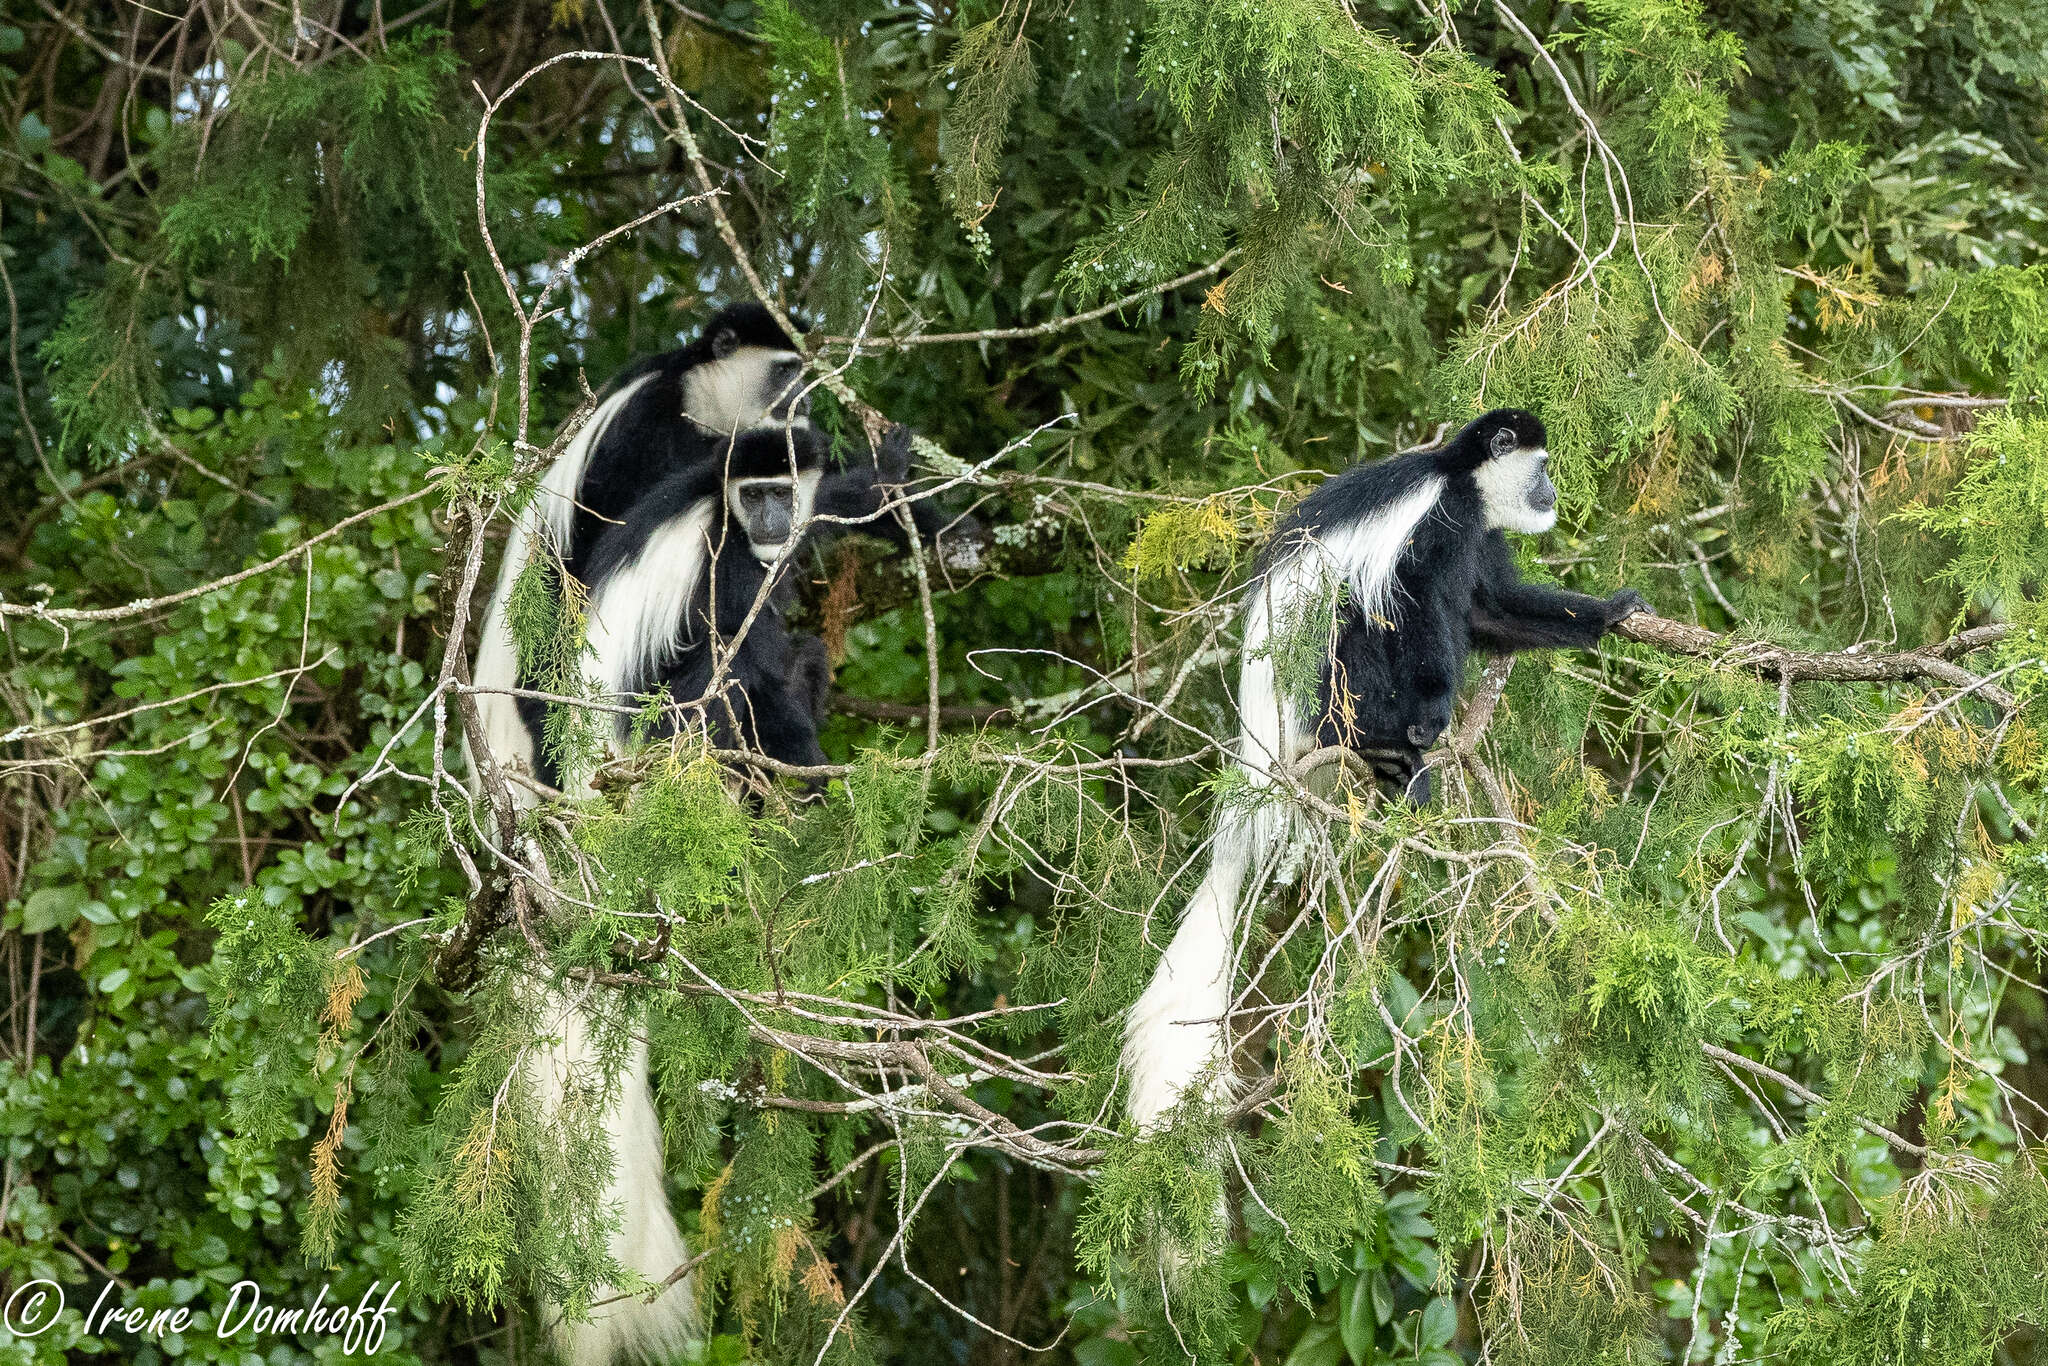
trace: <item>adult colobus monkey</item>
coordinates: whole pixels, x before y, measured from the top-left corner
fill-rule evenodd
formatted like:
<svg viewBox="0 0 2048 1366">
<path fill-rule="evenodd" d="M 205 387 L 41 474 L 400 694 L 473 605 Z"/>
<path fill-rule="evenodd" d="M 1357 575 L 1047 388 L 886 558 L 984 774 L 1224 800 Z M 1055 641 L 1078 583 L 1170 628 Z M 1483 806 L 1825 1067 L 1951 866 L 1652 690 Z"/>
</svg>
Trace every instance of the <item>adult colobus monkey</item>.
<svg viewBox="0 0 2048 1366">
<path fill-rule="evenodd" d="M 706 702 L 705 719 L 716 744 L 753 750 L 795 764 L 823 763 L 817 730 L 831 676 L 822 641 L 790 632 L 782 615 L 792 588 L 787 572 L 816 516 L 844 519 L 902 537 L 887 513 L 887 493 L 909 476 L 910 434 L 899 426 L 888 435 L 874 464 L 827 470 L 827 438 L 806 426 L 753 431 L 723 440 L 646 491 L 620 524 L 605 531 L 583 560 L 591 590 L 586 667 L 609 697 L 627 701 L 661 688 L 685 705 L 704 697 L 722 661 L 722 685 Z M 660 1125 L 651 1100 L 646 1045 L 632 1040 L 619 1096 L 603 1119 L 616 1162 L 606 1196 L 623 1220 L 609 1247 L 615 1259 L 657 1285 L 688 1257 L 667 1200 Z M 687 1279 L 648 1304 L 635 1297 L 605 1305 L 585 1324 L 558 1326 L 556 1341 L 573 1366 L 602 1366 L 624 1351 L 657 1358 L 685 1344 L 695 1326 L 693 1289 Z M 557 1113 L 578 1071 L 588 1075 L 597 1056 L 581 1009 L 552 994 L 547 1028 L 563 1041 L 542 1050 L 532 1074 L 546 1112 Z M 938 532 L 937 516 L 915 501 L 911 512 L 929 536 Z M 632 738 L 624 720 L 613 733 L 620 748 Z M 581 786 L 580 775 L 560 784 L 572 793 Z M 671 712 L 655 732 L 674 726 Z"/>
<path fill-rule="evenodd" d="M 672 470 L 705 468 L 726 439 L 740 432 L 808 430 L 801 358 L 794 342 L 759 305 L 736 305 L 717 312 L 696 342 L 638 363 L 617 378 L 601 403 L 542 479 L 535 497 L 513 526 L 475 662 L 473 682 L 481 688 L 511 688 L 520 685 L 517 652 L 506 615 L 511 588 L 537 546 L 560 557 L 566 579 L 587 584 L 584 563 L 607 527 L 622 522 L 635 499 Z M 666 1197 L 660 1123 L 651 1099 L 646 1042 L 637 1029 L 628 1047 L 618 1093 L 601 1119 L 615 1152 L 606 1201 L 620 1217 L 608 1246 L 616 1262 L 658 1284 L 688 1256 Z M 623 1354 L 659 1357 L 682 1351 L 696 1334 L 696 1304 L 687 1279 L 647 1303 L 635 1296 L 598 1308 L 584 1324 L 556 1323 L 555 1342 L 570 1366 L 603 1366 Z M 529 1054 L 526 1075 L 543 1118 L 558 1116 L 569 1094 L 598 1080 L 599 1054 L 590 1016 L 564 993 L 545 989 L 536 996 L 544 1042 Z M 542 718 L 537 704 L 486 691 L 477 698 L 487 742 L 499 762 L 516 772 L 537 772 Z M 523 806 L 537 800 L 532 790 L 515 782 L 511 794 Z"/>
<path fill-rule="evenodd" d="M 1422 803 L 1430 798 L 1422 754 L 1449 724 L 1454 695 L 1472 648 L 1498 653 L 1545 647 L 1589 647 L 1621 619 L 1648 606 L 1632 589 L 1604 599 L 1524 583 L 1503 532 L 1542 533 L 1556 523 L 1557 492 L 1548 477 L 1544 427 L 1531 413 L 1503 408 L 1471 422 L 1449 445 L 1357 467 L 1325 482 L 1284 520 L 1258 559 L 1246 597 L 1238 705 L 1243 719 L 1236 760 L 1254 789 L 1274 786 L 1294 762 L 1321 746 L 1346 745 L 1368 756 L 1381 779 Z M 1124 1054 L 1131 1117 L 1142 1131 L 1154 1128 L 1191 1084 L 1208 1072 L 1210 1100 L 1228 1096 L 1223 1019 L 1231 1005 L 1240 903 L 1286 838 L 1291 818 L 1283 801 L 1256 801 L 1218 813 L 1209 869 L 1148 987 L 1129 1013 Z M 1275 638 L 1297 630 L 1342 591 L 1315 698 L 1286 697 L 1277 688 L 1272 648 Z"/>
<path fill-rule="evenodd" d="M 548 546 L 560 559 L 566 579 L 589 584 L 583 563 L 606 529 L 621 522 L 638 496 L 676 470 L 702 467 L 723 439 L 751 430 L 777 431 L 808 427 L 808 397 L 798 345 L 760 304 L 739 304 L 721 309 L 690 345 L 635 363 L 614 380 L 606 397 L 544 476 L 532 501 L 513 526 L 476 657 L 472 683 L 483 690 L 520 687 L 517 652 L 506 615 L 511 589 L 536 545 Z M 481 722 L 498 763 L 530 776 L 538 774 L 543 703 L 485 691 L 476 697 Z M 513 795 L 526 804 L 533 795 L 515 782 Z"/>
<path fill-rule="evenodd" d="M 792 562 L 816 516 L 853 520 L 902 538 L 886 511 L 886 490 L 909 477 L 909 432 L 898 427 L 885 442 L 876 464 L 827 470 L 827 441 L 805 421 L 761 425 L 669 455 L 670 472 L 636 494 L 621 520 L 575 551 L 575 574 L 590 592 L 585 665 L 607 695 L 628 700 L 662 687 L 681 703 L 698 700 L 712 680 L 716 650 L 726 650 L 723 689 L 709 701 L 707 716 L 715 739 L 797 763 L 823 763 L 816 732 L 831 674 L 822 641 L 789 632 L 781 614 L 791 589 L 782 567 Z M 620 1265 L 659 1285 L 688 1256 L 667 1199 L 660 1124 L 651 1099 L 646 1043 L 636 1035 L 629 1044 L 618 1093 L 601 1119 L 615 1158 L 604 1201 L 621 1218 L 608 1246 Z M 556 1344 L 572 1366 L 602 1366 L 625 1353 L 658 1358 L 686 1346 L 696 1329 L 693 1287 L 687 1279 L 648 1302 L 596 1293 L 604 1303 L 585 1324 L 557 1323 Z M 541 997 L 546 1044 L 535 1050 L 528 1074 L 543 1115 L 558 1115 L 571 1090 L 592 1080 L 598 1056 L 586 1011 L 558 992 Z M 549 756 L 530 750 L 544 780 L 575 793 L 581 781 L 560 779 Z M 913 502 L 912 514 L 928 533 L 937 534 L 935 515 Z M 599 438 L 598 457 L 630 418 L 630 410 Z M 631 736 L 624 723 L 613 734 L 622 747 Z M 541 718 L 533 714 L 522 726 L 537 735 Z M 643 438 L 657 443 L 664 433 L 652 427 Z"/>
</svg>

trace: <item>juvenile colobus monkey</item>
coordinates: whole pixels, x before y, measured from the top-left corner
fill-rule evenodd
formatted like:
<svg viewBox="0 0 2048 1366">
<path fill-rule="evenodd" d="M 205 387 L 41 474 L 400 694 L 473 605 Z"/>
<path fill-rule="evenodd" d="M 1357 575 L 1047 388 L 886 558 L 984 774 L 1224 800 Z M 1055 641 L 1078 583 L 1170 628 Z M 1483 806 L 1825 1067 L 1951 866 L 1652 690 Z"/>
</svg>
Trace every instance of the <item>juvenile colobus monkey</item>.
<svg viewBox="0 0 2048 1366">
<path fill-rule="evenodd" d="M 637 362 L 614 380 L 602 402 L 542 479 L 537 492 L 512 529 L 476 658 L 472 681 L 480 689 L 520 687 L 516 646 L 505 615 L 511 589 L 538 544 L 558 555 L 567 578 L 591 585 L 583 563 L 605 531 L 623 521 L 634 502 L 659 480 L 681 469 L 702 467 L 723 439 L 752 430 L 777 431 L 808 428 L 808 394 L 797 344 L 758 303 L 722 308 L 690 345 Z M 537 777 L 544 703 L 483 691 L 476 700 L 488 743 L 498 764 Z M 515 782 L 514 797 L 530 802 L 531 793 Z"/>
<path fill-rule="evenodd" d="M 590 587 L 585 562 L 606 530 L 623 522 L 635 500 L 672 471 L 708 468 L 723 444 L 737 433 L 809 433 L 801 356 L 790 338 L 759 305 L 736 305 L 717 312 L 696 342 L 634 365 L 615 380 L 603 401 L 542 479 L 539 490 L 513 527 L 475 661 L 473 682 L 484 689 L 520 686 L 516 646 L 505 614 L 511 588 L 537 546 L 559 556 L 567 577 Z M 608 1245 L 618 1263 L 659 1284 L 688 1254 L 667 1200 L 660 1124 L 652 1102 L 646 1042 L 635 1024 L 616 1098 L 601 1119 L 615 1158 L 606 1200 L 621 1220 Z M 694 1288 L 686 1279 L 648 1303 L 635 1296 L 602 1306 L 583 1324 L 555 1323 L 555 1343 L 569 1366 L 603 1366 L 625 1355 L 658 1359 L 680 1353 L 696 1335 Z M 573 1091 L 598 1081 L 599 1053 L 590 1016 L 567 995 L 550 989 L 537 993 L 541 1031 L 548 1038 L 528 1055 L 526 1075 L 543 1118 L 553 1118 Z M 540 771 L 541 706 L 484 691 L 477 699 L 487 741 L 500 765 L 532 775 Z M 511 795 L 523 806 L 537 800 L 532 790 L 515 782 Z"/>
<path fill-rule="evenodd" d="M 821 640 L 789 631 L 782 617 L 794 587 L 788 568 L 806 531 L 831 533 L 850 524 L 902 542 L 903 531 L 885 511 L 888 491 L 909 478 L 910 432 L 897 426 L 885 438 L 874 462 L 827 469 L 828 441 L 816 430 L 757 431 L 727 441 L 703 464 L 671 474 L 636 504 L 624 524 L 607 532 L 590 554 L 589 668 L 607 695 L 629 700 L 662 687 L 675 702 L 694 702 L 712 684 L 718 650 L 730 651 L 720 689 L 705 710 L 711 736 L 720 747 L 745 748 L 798 766 L 824 763 L 817 732 L 831 675 Z M 908 507 L 923 536 L 936 539 L 942 520 L 926 501 L 912 501 Z M 616 738 L 625 741 L 628 719 L 622 717 Z"/>
<path fill-rule="evenodd" d="M 1557 493 L 1548 476 L 1545 428 L 1528 412 L 1502 408 L 1469 423 L 1447 446 L 1359 466 L 1322 484 L 1282 522 L 1256 563 L 1245 601 L 1239 698 L 1242 726 L 1235 758 L 1253 788 L 1274 786 L 1293 762 L 1321 747 L 1344 744 L 1367 756 L 1383 782 L 1426 803 L 1430 786 L 1421 755 L 1445 730 L 1469 652 L 1591 646 L 1618 621 L 1648 606 L 1632 589 L 1604 599 L 1527 584 L 1518 575 L 1504 532 L 1542 533 L 1556 524 Z M 1208 1072 L 1211 1102 L 1228 1097 L 1223 1018 L 1231 1006 L 1237 932 L 1248 887 L 1252 896 L 1292 819 L 1281 801 L 1224 809 L 1217 818 L 1209 867 L 1147 989 L 1129 1012 L 1124 1053 L 1130 1114 L 1140 1131 L 1154 1129 L 1190 1085 Z M 1269 645 L 1341 589 L 1335 630 L 1313 700 L 1280 693 Z"/>
</svg>

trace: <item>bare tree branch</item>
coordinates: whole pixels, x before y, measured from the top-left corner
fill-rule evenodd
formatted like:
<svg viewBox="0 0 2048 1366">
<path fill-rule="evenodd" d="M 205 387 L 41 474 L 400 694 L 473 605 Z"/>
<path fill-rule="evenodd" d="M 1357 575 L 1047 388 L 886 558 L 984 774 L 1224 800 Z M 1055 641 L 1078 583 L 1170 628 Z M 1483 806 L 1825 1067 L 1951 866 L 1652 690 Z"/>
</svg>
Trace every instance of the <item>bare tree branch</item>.
<svg viewBox="0 0 2048 1366">
<path fill-rule="evenodd" d="M 1208 265 L 1175 278 L 1134 291 L 1114 301 L 1083 312 L 1030 325 L 981 331 L 868 338 L 829 336 L 819 339 L 826 346 L 856 346 L 863 350 L 886 351 L 946 343 L 973 343 L 1030 338 L 1049 335 L 1096 320 L 1157 295 L 1166 293 L 1221 272 L 1242 250 L 1233 248 Z"/>
<path fill-rule="evenodd" d="M 1867 652 L 1857 649 L 1829 652 L 1807 652 L 1765 642 L 1745 642 L 1696 626 L 1647 613 L 1628 616 L 1613 629 L 1616 636 L 1680 655 L 1701 659 L 1718 669 L 1736 669 L 1793 681 L 1880 682 L 1925 678 L 1974 692 L 2003 709 L 2012 709 L 2016 700 L 2002 688 L 1949 662 L 1953 659 L 2002 640 L 2011 627 L 2001 624 L 1975 628 L 1918 650 L 1903 652 Z"/>
<path fill-rule="evenodd" d="M 118 607 L 92 609 L 51 607 L 44 604 L 0 603 L 0 615 L 31 618 L 68 623 L 91 623 L 120 620 L 143 615 L 213 593 L 288 564 L 307 550 L 372 517 L 410 505 L 444 489 L 444 482 L 437 478 L 416 491 L 354 514 L 275 557 L 223 578 L 168 595 L 135 600 Z"/>
</svg>

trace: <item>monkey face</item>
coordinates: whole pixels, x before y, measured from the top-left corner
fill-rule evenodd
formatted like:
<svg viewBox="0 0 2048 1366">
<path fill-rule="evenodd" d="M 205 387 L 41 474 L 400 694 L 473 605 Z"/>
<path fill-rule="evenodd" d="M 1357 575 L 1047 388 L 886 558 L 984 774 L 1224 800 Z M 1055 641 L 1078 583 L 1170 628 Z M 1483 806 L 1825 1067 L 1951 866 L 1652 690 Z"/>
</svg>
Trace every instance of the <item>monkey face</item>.
<svg viewBox="0 0 2048 1366">
<path fill-rule="evenodd" d="M 821 472 L 809 469 L 794 476 L 785 475 L 736 479 L 727 484 L 728 507 L 746 535 L 751 552 L 761 563 L 771 563 L 784 554 L 797 530 L 810 518 Z"/>
<path fill-rule="evenodd" d="M 1491 437 L 1488 457 L 1473 473 L 1481 494 L 1488 527 L 1535 535 L 1549 530 L 1556 524 L 1558 495 L 1548 475 L 1548 452 L 1541 446 L 1525 446 L 1516 432 L 1505 427 Z"/>
</svg>

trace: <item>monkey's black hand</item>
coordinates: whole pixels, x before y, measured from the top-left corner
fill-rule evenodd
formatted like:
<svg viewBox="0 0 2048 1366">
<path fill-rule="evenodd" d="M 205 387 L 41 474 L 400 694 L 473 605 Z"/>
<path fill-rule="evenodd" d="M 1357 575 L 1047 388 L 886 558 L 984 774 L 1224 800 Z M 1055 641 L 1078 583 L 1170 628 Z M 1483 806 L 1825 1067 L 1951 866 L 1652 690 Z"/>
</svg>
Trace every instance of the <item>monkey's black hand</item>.
<svg viewBox="0 0 2048 1366">
<path fill-rule="evenodd" d="M 1428 805 L 1432 797 L 1431 767 L 1420 748 L 1360 748 L 1355 751 L 1370 765 L 1380 791 L 1388 801 L 1405 801 L 1419 807 Z"/>
<path fill-rule="evenodd" d="M 1404 727 L 1405 740 L 1419 753 L 1434 744 L 1450 725 L 1455 694 L 1449 682 L 1421 677 L 1407 713 L 1412 718 Z"/>
<path fill-rule="evenodd" d="M 876 453 L 876 463 L 880 481 L 889 484 L 903 484 L 909 477 L 912 460 L 912 442 L 914 433 L 901 423 L 888 428 Z"/>
<path fill-rule="evenodd" d="M 1411 749 L 1397 748 L 1371 748 L 1361 747 L 1354 750 L 1369 766 L 1382 793 L 1392 800 L 1404 792 L 1412 780 L 1421 761 L 1419 752 Z"/>
<path fill-rule="evenodd" d="M 1638 591 L 1625 587 L 1610 597 L 1606 604 L 1606 623 L 1610 628 L 1628 617 L 1637 613 L 1655 614 L 1654 610 Z"/>
</svg>

